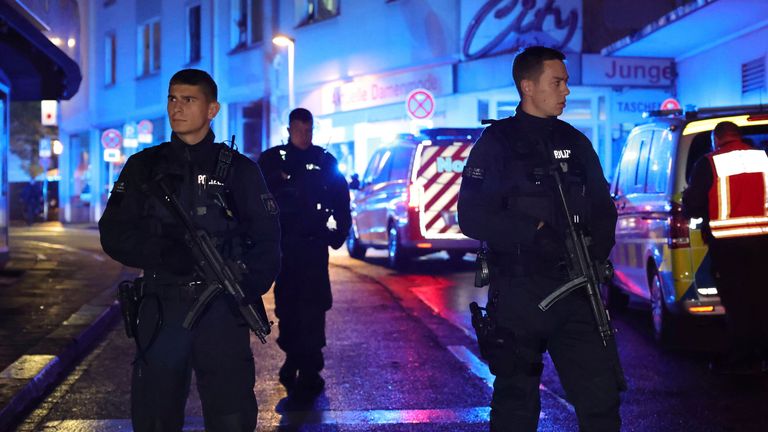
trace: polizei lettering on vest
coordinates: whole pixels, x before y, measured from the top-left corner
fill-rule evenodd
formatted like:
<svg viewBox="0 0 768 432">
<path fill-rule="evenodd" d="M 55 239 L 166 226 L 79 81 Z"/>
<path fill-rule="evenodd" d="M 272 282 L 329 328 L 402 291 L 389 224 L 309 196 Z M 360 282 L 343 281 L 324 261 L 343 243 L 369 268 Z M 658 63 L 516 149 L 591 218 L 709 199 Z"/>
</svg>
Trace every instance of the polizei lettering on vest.
<svg viewBox="0 0 768 432">
<path fill-rule="evenodd" d="M 570 157 L 571 150 L 567 149 L 563 150 L 554 150 L 554 155 L 555 159 L 569 159 Z"/>
<path fill-rule="evenodd" d="M 458 173 L 462 172 L 466 163 L 464 160 L 454 160 L 450 157 L 437 157 L 437 173 L 451 172 Z"/>
</svg>

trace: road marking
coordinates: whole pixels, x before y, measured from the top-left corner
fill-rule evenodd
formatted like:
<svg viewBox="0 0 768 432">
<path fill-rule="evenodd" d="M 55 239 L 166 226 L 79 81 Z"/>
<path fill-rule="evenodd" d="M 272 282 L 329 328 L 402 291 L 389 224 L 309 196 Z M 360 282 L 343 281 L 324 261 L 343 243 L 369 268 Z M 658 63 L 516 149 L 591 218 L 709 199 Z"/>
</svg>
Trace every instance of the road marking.
<svg viewBox="0 0 768 432">
<path fill-rule="evenodd" d="M 410 410 L 314 411 L 291 411 L 280 414 L 273 412 L 260 412 L 258 424 L 261 427 L 277 427 L 293 425 L 388 425 L 411 424 L 469 424 L 488 423 L 490 412 L 490 407 L 472 407 L 470 408 Z M 81 419 L 46 422 L 41 430 L 45 432 L 123 432 L 131 429 L 131 422 L 127 419 L 93 420 Z M 183 431 L 204 431 L 204 422 L 202 417 L 186 417 Z"/>
<path fill-rule="evenodd" d="M 465 346 L 447 346 L 448 350 L 460 361 L 466 365 L 470 371 L 484 381 L 492 390 L 494 377 L 490 372 L 486 364 Z M 540 390 L 548 394 L 571 412 L 575 412 L 573 406 L 564 399 L 552 391 L 542 384 L 539 385 Z M 543 410 L 541 417 L 544 418 Z"/>
<path fill-rule="evenodd" d="M 52 243 L 33 240 L 25 240 L 29 243 L 36 244 L 36 245 L 52 249 L 57 249 L 62 250 L 68 252 L 73 252 L 88 255 L 92 258 L 98 261 L 103 262 L 106 260 L 103 256 L 97 253 L 94 253 L 63 245 Z"/>
</svg>

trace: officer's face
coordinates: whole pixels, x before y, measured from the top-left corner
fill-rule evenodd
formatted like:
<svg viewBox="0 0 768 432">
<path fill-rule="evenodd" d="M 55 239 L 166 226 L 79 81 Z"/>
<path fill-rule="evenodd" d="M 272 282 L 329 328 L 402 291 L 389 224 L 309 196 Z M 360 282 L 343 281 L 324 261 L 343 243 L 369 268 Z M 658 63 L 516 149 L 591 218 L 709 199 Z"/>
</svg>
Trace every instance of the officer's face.
<svg viewBox="0 0 768 432">
<path fill-rule="evenodd" d="M 543 62 L 543 69 L 541 74 L 537 80 L 522 80 L 521 85 L 523 92 L 523 108 L 529 114 L 539 117 L 548 117 L 559 116 L 564 110 L 566 103 L 566 97 L 570 92 L 567 83 L 569 77 L 563 62 L 558 60 L 548 60 Z"/>
<path fill-rule="evenodd" d="M 313 136 L 313 127 L 312 123 L 299 121 L 295 120 L 289 124 L 288 130 L 291 143 L 301 149 L 307 149 L 311 145 Z"/>
<path fill-rule="evenodd" d="M 208 132 L 211 120 L 217 115 L 220 105 L 215 101 L 209 101 L 199 86 L 182 84 L 170 85 L 167 104 L 167 110 L 172 130 L 187 144 L 195 144 L 201 141 Z"/>
</svg>

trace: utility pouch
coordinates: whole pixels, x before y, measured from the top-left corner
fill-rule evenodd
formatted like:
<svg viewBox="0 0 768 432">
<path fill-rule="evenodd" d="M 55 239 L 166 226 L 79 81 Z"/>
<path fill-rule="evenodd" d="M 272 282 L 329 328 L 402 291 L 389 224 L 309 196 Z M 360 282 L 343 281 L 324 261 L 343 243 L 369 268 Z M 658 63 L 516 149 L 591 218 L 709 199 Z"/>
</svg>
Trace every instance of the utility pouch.
<svg viewBox="0 0 768 432">
<path fill-rule="evenodd" d="M 139 307 L 143 296 L 144 281 L 142 277 L 138 277 L 132 281 L 126 280 L 119 283 L 117 297 L 120 307 L 126 334 L 128 338 L 134 338 L 136 331 Z"/>
<path fill-rule="evenodd" d="M 476 263 L 475 261 L 476 268 L 475 273 L 474 286 L 480 288 L 488 285 L 490 281 L 490 276 L 488 264 L 487 249 L 484 243 L 482 243 L 477 253 Z"/>
</svg>

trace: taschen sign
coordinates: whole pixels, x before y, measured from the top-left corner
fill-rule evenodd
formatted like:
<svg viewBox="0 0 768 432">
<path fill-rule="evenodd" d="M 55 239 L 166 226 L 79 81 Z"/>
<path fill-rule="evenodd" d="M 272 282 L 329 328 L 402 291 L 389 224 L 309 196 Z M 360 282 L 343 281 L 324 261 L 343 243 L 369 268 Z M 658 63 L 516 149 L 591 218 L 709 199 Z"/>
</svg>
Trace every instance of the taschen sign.
<svg viewBox="0 0 768 432">
<path fill-rule="evenodd" d="M 505 53 L 515 52 L 522 48 L 535 45 L 542 45 L 558 49 L 565 52 L 580 52 L 582 47 L 582 0 L 462 0 L 461 4 L 462 52 L 464 58 L 473 59 Z"/>
</svg>

